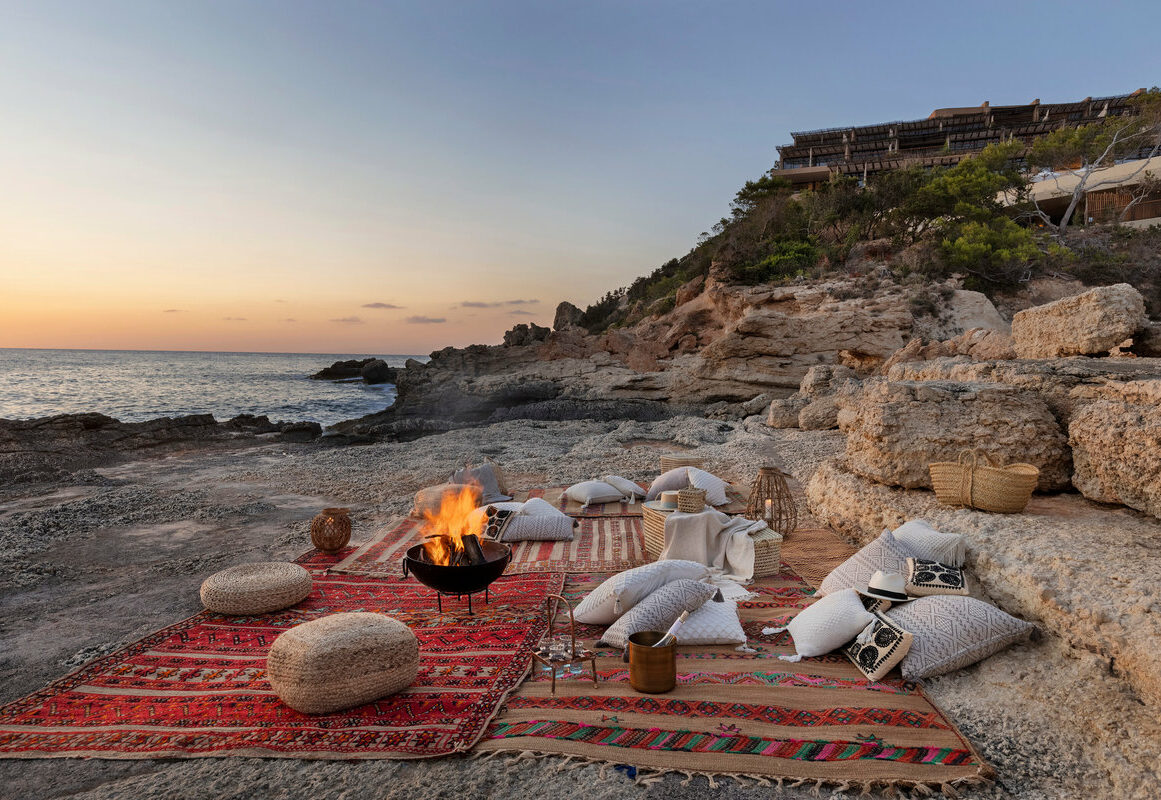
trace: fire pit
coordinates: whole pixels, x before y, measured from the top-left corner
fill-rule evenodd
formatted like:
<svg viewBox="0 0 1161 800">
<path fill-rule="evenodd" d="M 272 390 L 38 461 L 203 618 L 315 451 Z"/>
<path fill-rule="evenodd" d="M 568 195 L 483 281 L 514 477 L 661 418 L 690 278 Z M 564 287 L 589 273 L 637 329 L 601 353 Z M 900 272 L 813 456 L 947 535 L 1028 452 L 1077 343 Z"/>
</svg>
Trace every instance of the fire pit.
<svg viewBox="0 0 1161 800">
<path fill-rule="evenodd" d="M 477 492 L 466 486 L 462 492 L 445 496 L 437 512 L 425 511 L 421 534 L 423 541 L 409 548 L 404 556 L 402 567 L 404 575 L 413 574 L 420 582 L 436 591 L 438 609 L 442 614 L 442 597 L 445 593 L 468 597 L 468 613 L 472 613 L 472 594 L 483 591 L 488 602 L 488 586 L 503 574 L 511 558 L 510 547 L 480 536 L 486 524 L 486 519 L 475 507 Z"/>
</svg>

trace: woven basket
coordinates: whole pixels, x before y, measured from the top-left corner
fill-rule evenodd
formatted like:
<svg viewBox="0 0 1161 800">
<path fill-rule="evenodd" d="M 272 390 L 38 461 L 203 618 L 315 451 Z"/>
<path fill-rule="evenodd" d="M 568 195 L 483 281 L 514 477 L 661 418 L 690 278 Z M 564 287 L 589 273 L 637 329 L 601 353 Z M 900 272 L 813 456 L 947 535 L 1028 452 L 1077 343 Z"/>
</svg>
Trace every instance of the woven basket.
<svg viewBox="0 0 1161 800">
<path fill-rule="evenodd" d="M 783 540 L 782 535 L 768 528 L 764 528 L 751 536 L 755 548 L 754 577 L 761 577 L 778 574 L 782 571 L 781 548 Z"/>
<path fill-rule="evenodd" d="M 929 465 L 932 486 L 940 503 L 952 506 L 963 506 L 997 513 L 1018 513 L 1024 510 L 1039 479 L 1039 468 L 1027 463 L 1015 463 L 998 467 L 990 456 L 978 450 L 964 450 L 956 462 L 934 462 Z M 988 463 L 984 465 L 978 464 L 981 454 Z"/>
<path fill-rule="evenodd" d="M 677 510 L 684 513 L 701 513 L 705 508 L 706 490 L 702 489 L 689 488 L 680 490 L 678 494 Z"/>
<path fill-rule="evenodd" d="M 684 455 L 676 453 L 667 453 L 660 456 L 660 467 L 663 474 L 673 469 L 684 466 L 692 466 L 700 469 L 704 467 L 704 459 L 694 455 Z"/>
<path fill-rule="evenodd" d="M 654 560 L 659 557 L 665 546 L 665 522 L 668 516 L 674 510 L 659 510 L 643 503 L 642 509 L 644 541 L 646 553 Z"/>
</svg>

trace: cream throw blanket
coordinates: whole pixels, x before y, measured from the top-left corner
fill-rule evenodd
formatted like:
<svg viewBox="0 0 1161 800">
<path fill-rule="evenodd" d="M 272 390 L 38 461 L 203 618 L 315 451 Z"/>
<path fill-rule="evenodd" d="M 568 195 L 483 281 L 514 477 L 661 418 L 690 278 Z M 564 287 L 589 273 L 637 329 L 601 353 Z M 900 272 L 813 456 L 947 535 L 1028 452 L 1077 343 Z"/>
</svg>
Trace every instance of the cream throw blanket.
<svg viewBox="0 0 1161 800">
<path fill-rule="evenodd" d="M 705 564 L 715 571 L 715 576 L 728 581 L 747 582 L 753 578 L 754 562 L 754 546 L 750 534 L 766 527 L 765 522 L 730 516 L 710 508 L 695 514 L 672 511 L 665 523 L 665 545 L 658 560 L 677 559 L 693 561 Z"/>
</svg>

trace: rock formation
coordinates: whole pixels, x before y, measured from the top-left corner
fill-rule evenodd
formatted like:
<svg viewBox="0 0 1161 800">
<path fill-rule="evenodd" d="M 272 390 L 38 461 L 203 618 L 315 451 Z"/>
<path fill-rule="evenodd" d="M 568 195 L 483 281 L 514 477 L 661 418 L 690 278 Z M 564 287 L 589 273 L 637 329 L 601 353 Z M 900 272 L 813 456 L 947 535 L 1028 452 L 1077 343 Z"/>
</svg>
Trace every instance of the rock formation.
<svg viewBox="0 0 1161 800">
<path fill-rule="evenodd" d="M 376 359 L 372 358 L 362 359 L 340 360 L 310 376 L 311 380 L 348 380 L 361 378 L 363 368 Z"/>
<path fill-rule="evenodd" d="M 1065 356 L 1104 354 L 1147 326 L 1144 301 L 1140 293 L 1130 285 L 1122 283 L 1110 286 L 1098 287 L 1085 292 L 1015 313 L 1012 323 L 1012 334 L 1017 355 L 1022 358 L 1053 358 Z"/>
</svg>

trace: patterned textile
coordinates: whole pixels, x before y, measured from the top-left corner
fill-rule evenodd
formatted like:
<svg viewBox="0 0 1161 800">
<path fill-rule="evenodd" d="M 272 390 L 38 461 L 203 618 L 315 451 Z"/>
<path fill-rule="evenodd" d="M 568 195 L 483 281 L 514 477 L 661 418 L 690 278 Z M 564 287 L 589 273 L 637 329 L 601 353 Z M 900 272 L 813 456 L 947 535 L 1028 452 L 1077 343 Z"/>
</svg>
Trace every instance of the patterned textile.
<svg viewBox="0 0 1161 800">
<path fill-rule="evenodd" d="M 858 637 L 842 650 L 869 680 L 880 680 L 905 657 L 913 641 L 912 635 L 881 614 L 876 614 L 874 619 Z"/>
<path fill-rule="evenodd" d="M 571 518 L 563 515 L 551 516 L 535 516 L 517 515 L 507 525 L 501 536 L 501 541 L 507 543 L 530 541 L 542 542 L 547 541 L 571 541 L 574 537 L 574 526 L 576 522 Z"/>
<path fill-rule="evenodd" d="M 673 559 L 650 563 L 622 572 L 610 577 L 595 588 L 576 606 L 574 614 L 578 621 L 590 624 L 608 625 L 649 595 L 668 583 L 680 579 L 701 580 L 709 575 L 709 569 L 704 565 L 696 562 Z"/>
<path fill-rule="evenodd" d="M 481 734 L 504 698 L 527 674 L 531 651 L 546 630 L 544 599 L 564 586 L 562 574 L 504 576 L 490 586 L 490 603 L 476 601 L 472 617 L 454 598 L 444 598 L 444 615 L 436 615 L 433 592 L 413 580 L 396 581 L 325 575 L 334 558 L 316 553 L 299 560 L 314 576 L 312 595 L 292 609 L 255 617 L 228 617 L 205 612 L 167 628 L 92 663 L 36 693 L 0 709 L 0 757 L 87 756 L 138 758 L 239 755 L 270 757 L 354 759 L 371 758 L 423 758 L 468 750 Z M 279 634 L 298 624 L 341 611 L 382 611 L 408 625 L 420 641 L 420 674 L 407 690 L 372 703 L 332 714 L 310 716 L 291 710 L 274 695 L 264 673 L 267 653 Z"/>
<path fill-rule="evenodd" d="M 727 494 L 729 484 L 711 473 L 695 467 L 688 467 L 687 469 L 690 485 L 695 488 L 706 490 L 706 503 L 712 506 L 719 507 L 729 502 Z"/>
<path fill-rule="evenodd" d="M 615 518 L 581 518 L 572 540 L 551 542 L 528 541 L 512 544 L 512 559 L 504 574 L 542 572 L 616 572 L 639 566 L 649 561 L 644 549 L 641 518 L 631 517 Z M 331 568 L 330 572 L 379 577 L 402 576 L 401 563 L 406 550 L 419 542 L 419 520 L 409 517 L 391 522 L 374 539 L 360 546 Z"/>
<path fill-rule="evenodd" d="M 920 598 L 897 606 L 885 615 L 902 629 L 911 632 L 914 638 L 912 646 L 900 665 L 903 675 L 910 680 L 932 677 L 971 665 L 1006 648 L 1010 645 L 1027 638 L 1035 626 L 1012 616 L 989 604 L 971 597 L 951 595 L 939 595 Z"/>
<path fill-rule="evenodd" d="M 906 592 L 913 597 L 944 594 L 957 595 L 969 595 L 965 572 L 961 569 L 934 561 L 911 558 L 907 558 L 907 567 Z"/>
<path fill-rule="evenodd" d="M 518 512 L 508 508 L 500 508 L 494 505 L 485 506 L 485 525 L 483 533 L 484 537 L 497 541 L 501 540 L 507 527 Z"/>
<path fill-rule="evenodd" d="M 913 684 L 902 681 L 897 674 L 880 681 L 868 681 L 841 653 L 801 662 L 790 671 L 776 656 L 793 652 L 788 635 L 756 639 L 762 626 L 782 624 L 813 600 L 810 586 L 788 569 L 777 575 L 758 579 L 752 587 L 760 597 L 739 603 L 739 613 L 754 652 L 738 652 L 733 647 L 678 647 L 678 686 L 667 694 L 647 695 L 632 691 L 620 651 L 598 650 L 599 687 L 578 679 L 557 680 L 557 695 L 550 694 L 548 673 L 540 669 L 514 693 L 475 748 L 479 751 L 536 752 L 633 765 L 640 775 L 669 771 L 846 784 L 851 788 L 919 784 L 932 788 L 981 782 L 991 772 L 970 745 Z M 574 602 L 587 594 L 605 576 L 570 575 L 564 595 Z M 590 647 L 603 628 L 577 624 L 577 635 Z M 816 534 L 835 538 L 831 531 Z"/>
<path fill-rule="evenodd" d="M 717 593 L 717 588 L 711 585 L 687 579 L 679 579 L 660 588 L 635 605 L 608 628 L 600 639 L 602 644 L 624 649 L 631 634 L 643 631 L 666 631 L 682 613 L 696 611 Z"/>
<path fill-rule="evenodd" d="M 734 645 L 745 644 L 746 635 L 740 623 L 736 601 L 728 600 L 717 602 L 711 600 L 692 613 L 681 627 L 677 635 L 679 645 L 684 646 L 725 645 L 730 644 Z"/>
<path fill-rule="evenodd" d="M 963 534 L 945 533 L 937 530 L 924 520 L 911 520 L 892 531 L 896 541 L 914 557 L 934 561 L 956 567 L 962 567 L 966 557 L 966 543 Z"/>
<path fill-rule="evenodd" d="M 894 539 L 891 531 L 885 530 L 878 538 L 865 546 L 836 568 L 823 581 L 819 590 L 824 595 L 843 589 L 850 588 L 865 589 L 869 580 L 877 570 L 889 573 L 905 573 L 906 560 L 910 555 Z"/>
</svg>

